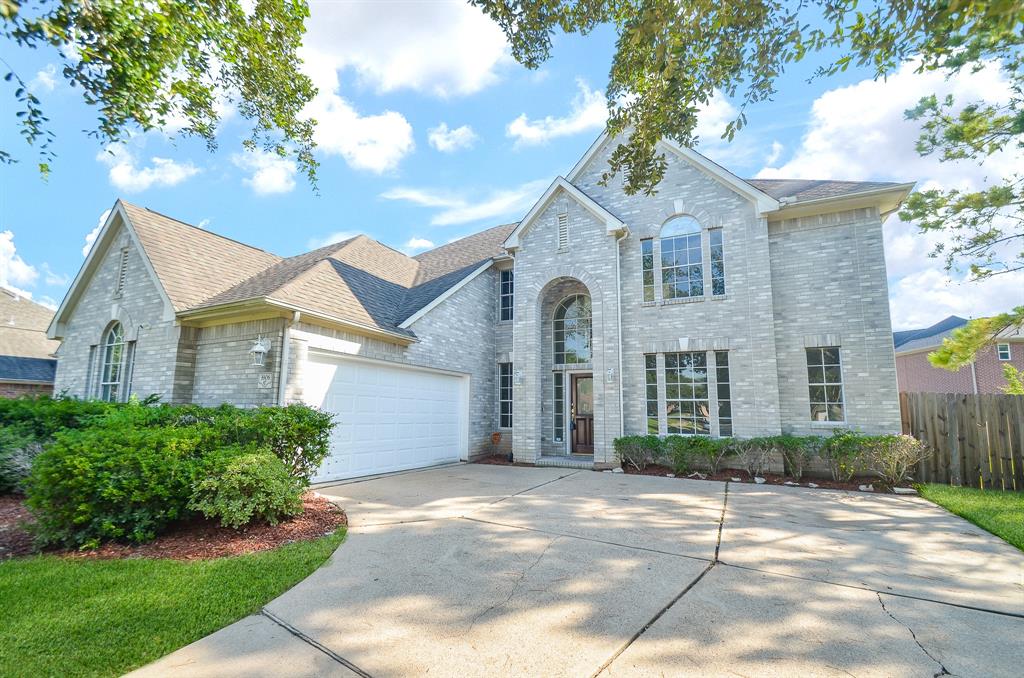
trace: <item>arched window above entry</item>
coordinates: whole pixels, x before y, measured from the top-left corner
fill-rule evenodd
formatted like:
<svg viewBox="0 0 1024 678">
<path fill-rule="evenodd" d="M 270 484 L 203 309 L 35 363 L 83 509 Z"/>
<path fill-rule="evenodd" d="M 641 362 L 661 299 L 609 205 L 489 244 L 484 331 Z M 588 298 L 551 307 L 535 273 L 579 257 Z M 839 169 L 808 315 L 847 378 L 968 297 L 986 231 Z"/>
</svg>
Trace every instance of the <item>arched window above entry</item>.
<svg viewBox="0 0 1024 678">
<path fill-rule="evenodd" d="M 664 224 L 661 230 L 661 237 L 666 238 L 676 236 L 696 234 L 700 234 L 701 230 L 701 225 L 695 218 L 689 215 L 681 215 L 672 218 Z"/>
<path fill-rule="evenodd" d="M 661 258 L 663 299 L 669 299 L 687 297 L 698 297 L 704 295 L 703 257 L 701 239 L 702 230 L 700 224 L 693 216 L 681 215 L 666 222 L 661 231 Z"/>
<path fill-rule="evenodd" d="M 125 345 L 123 327 L 119 322 L 114 322 L 108 329 L 103 338 L 103 360 L 100 387 L 100 396 L 102 400 L 114 402 L 119 399 L 120 389 L 122 378 L 124 349 Z"/>
<path fill-rule="evenodd" d="M 557 306 L 553 320 L 554 362 L 557 365 L 587 363 L 591 360 L 592 319 L 591 301 L 589 296 L 582 294 L 568 296 Z"/>
</svg>

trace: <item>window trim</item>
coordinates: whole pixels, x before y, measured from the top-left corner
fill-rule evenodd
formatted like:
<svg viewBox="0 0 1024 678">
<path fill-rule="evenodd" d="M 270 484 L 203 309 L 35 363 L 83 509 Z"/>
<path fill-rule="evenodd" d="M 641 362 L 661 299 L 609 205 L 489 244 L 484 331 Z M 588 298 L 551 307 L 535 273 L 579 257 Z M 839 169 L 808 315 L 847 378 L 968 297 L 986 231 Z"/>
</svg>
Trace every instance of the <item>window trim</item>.
<svg viewBox="0 0 1024 678">
<path fill-rule="evenodd" d="M 103 348 L 98 387 L 99 399 L 109 402 L 121 402 L 124 367 L 125 350 L 126 344 L 123 327 L 120 322 L 115 321 L 109 325 L 103 336 L 102 346 Z M 118 349 L 116 362 L 114 362 L 114 349 Z M 116 367 L 116 379 L 112 378 Z M 116 332 L 117 340 L 113 341 Z"/>
<path fill-rule="evenodd" d="M 593 316 L 592 299 L 589 294 L 578 292 L 566 296 L 555 305 L 552 317 L 552 359 L 554 367 L 560 367 L 590 364 L 593 358 Z M 565 318 L 559 320 L 558 315 L 570 300 L 574 300 L 580 298 L 584 298 L 588 301 L 589 313 L 587 317 L 589 328 L 589 334 L 587 346 L 588 352 L 586 360 L 579 360 L 569 363 L 563 361 L 566 354 L 564 336 L 565 332 L 564 328 Z M 562 361 L 559 361 L 557 348 L 558 342 L 558 322 L 562 323 L 563 340 Z"/>
<path fill-rule="evenodd" d="M 510 322 L 514 320 L 514 298 L 515 292 L 514 269 L 504 269 L 499 272 L 499 314 L 498 318 L 499 322 Z M 509 286 L 509 290 L 506 294 L 505 289 L 506 281 Z M 505 310 L 509 311 L 507 319 L 505 316 Z M 505 280 L 505 274 L 508 274 L 508 281 Z M 505 302 L 508 298 L 508 305 L 506 309 Z"/>
<path fill-rule="evenodd" d="M 1011 361 L 1012 359 L 1012 350 L 1009 341 L 1004 343 L 997 343 L 996 348 L 997 359 L 1002 362 Z M 1005 348 L 1005 358 L 1004 355 L 1004 346 Z"/>
<path fill-rule="evenodd" d="M 713 436 L 713 427 L 711 387 L 708 373 L 710 368 L 708 357 L 708 351 L 673 351 L 665 353 L 665 363 L 662 369 L 666 384 L 665 404 L 666 420 L 666 433 L 670 435 L 695 436 Z M 668 363 L 668 356 L 677 356 L 678 361 L 683 356 L 703 356 L 703 366 L 705 395 L 702 399 L 696 396 L 669 398 L 668 393 L 669 382 L 668 375 L 670 369 Z M 691 421 L 695 424 L 693 432 L 687 432 L 680 426 L 678 431 L 671 431 L 673 419 L 669 416 L 668 407 L 670 403 L 693 403 L 694 414 L 691 418 L 681 414 L 675 418 L 680 422 Z M 698 403 L 705 403 L 707 408 L 706 425 L 706 433 L 697 432 L 696 426 L 702 417 L 697 413 Z M 679 373 L 684 369 L 679 366 L 677 361 L 677 366 L 672 369 Z M 676 380 L 675 385 L 680 386 L 683 382 Z"/>
<path fill-rule="evenodd" d="M 502 430 L 509 430 L 513 428 L 514 419 L 513 378 L 513 363 L 509 362 L 500 362 L 498 365 L 497 384 L 498 406 L 498 428 Z M 507 402 L 508 410 L 507 414 L 503 411 L 503 407 Z M 505 426 L 505 419 L 507 415 L 508 424 Z"/>
<path fill-rule="evenodd" d="M 639 252 L 641 262 L 638 282 L 641 306 L 658 306 L 723 300 L 728 298 L 729 287 L 725 261 L 728 258 L 724 226 L 720 224 L 705 225 L 694 214 L 679 212 L 667 218 L 652 236 L 641 238 Z M 665 297 L 665 290 L 663 258 L 664 254 L 663 241 L 700 234 L 701 295 Z M 714 290 L 715 280 L 712 270 L 712 236 L 717 231 L 721 236 L 722 282 L 723 292 L 716 294 Z M 667 228 L 671 230 L 672 222 L 682 218 L 689 218 L 700 230 L 677 234 L 665 234 Z M 644 276 L 646 270 L 644 265 L 645 249 L 650 241 L 652 268 L 650 269 L 653 286 L 651 298 L 646 297 L 649 286 L 645 285 Z"/>
<path fill-rule="evenodd" d="M 808 372 L 806 379 L 808 387 L 808 413 L 810 413 L 812 405 L 820 403 L 810 400 L 810 390 L 812 386 L 820 386 L 825 389 L 829 386 L 837 385 L 826 381 L 812 383 L 810 379 L 809 370 L 812 366 L 808 359 L 808 351 L 822 351 L 822 367 L 825 367 L 823 352 L 829 349 L 835 349 L 838 356 L 839 377 L 840 399 L 838 403 L 842 408 L 842 419 L 833 419 L 817 420 L 811 417 L 810 421 L 812 425 L 823 426 L 831 426 L 842 425 L 847 422 L 847 410 L 848 404 L 845 395 L 845 373 L 843 367 L 842 351 L 841 346 L 808 346 L 804 348 L 805 368 Z M 826 408 L 826 415 L 828 415 L 828 408 L 830 404 L 837 404 L 829 402 L 826 389 L 824 404 Z M 825 379 L 823 368 L 823 380 Z"/>
<path fill-rule="evenodd" d="M 659 232 L 659 248 L 658 267 L 659 275 L 655 277 L 660 283 L 662 300 L 668 302 L 683 299 L 703 299 L 706 295 L 706 276 L 708 272 L 704 255 L 705 234 L 706 230 L 694 216 L 687 214 L 677 214 L 664 222 Z M 665 267 L 665 241 L 671 241 L 673 245 L 673 256 L 682 250 L 688 254 L 686 263 Z M 666 295 L 667 285 L 677 291 L 680 284 L 678 277 L 684 270 L 686 274 L 686 294 Z M 700 294 L 692 294 L 695 282 L 691 276 L 693 268 L 699 268 Z M 697 241 L 698 263 L 690 262 L 689 254 L 693 249 L 690 240 L 696 236 Z M 677 233 L 666 234 L 666 230 L 672 230 L 674 225 L 685 221 L 687 228 Z M 675 271 L 676 278 L 670 283 L 666 283 L 665 278 L 666 271 Z M 684 246 L 681 250 L 675 246 L 679 240 Z"/>
</svg>

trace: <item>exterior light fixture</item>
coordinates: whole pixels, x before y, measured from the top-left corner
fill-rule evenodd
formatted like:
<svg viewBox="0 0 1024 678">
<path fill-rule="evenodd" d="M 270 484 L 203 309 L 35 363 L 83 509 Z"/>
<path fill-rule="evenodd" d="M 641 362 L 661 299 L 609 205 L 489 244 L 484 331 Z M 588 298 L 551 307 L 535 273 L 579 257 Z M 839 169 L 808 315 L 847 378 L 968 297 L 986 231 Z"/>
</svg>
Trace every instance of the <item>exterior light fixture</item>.
<svg viewBox="0 0 1024 678">
<path fill-rule="evenodd" d="M 269 339 L 259 336 L 254 343 L 249 352 L 251 360 L 251 365 L 255 367 L 263 367 L 266 363 L 266 357 L 271 349 L 271 343 Z"/>
</svg>

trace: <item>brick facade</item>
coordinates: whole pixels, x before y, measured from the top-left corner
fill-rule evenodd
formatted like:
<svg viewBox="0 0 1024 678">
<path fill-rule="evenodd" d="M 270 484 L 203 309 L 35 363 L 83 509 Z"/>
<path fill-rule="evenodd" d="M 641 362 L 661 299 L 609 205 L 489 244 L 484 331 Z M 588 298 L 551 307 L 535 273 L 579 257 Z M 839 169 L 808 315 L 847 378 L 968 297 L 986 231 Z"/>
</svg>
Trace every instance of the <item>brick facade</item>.
<svg viewBox="0 0 1024 678">
<path fill-rule="evenodd" d="M 53 395 L 53 384 L 38 384 L 19 382 L 0 381 L 0 398 L 17 398 L 23 396 L 34 395 Z"/>
<path fill-rule="evenodd" d="M 903 392 L 924 392 L 969 394 L 976 393 L 1001 394 L 1007 382 L 1003 374 L 1003 366 L 1009 364 L 1024 372 L 1024 339 L 1014 338 L 1001 343 L 1009 343 L 1011 350 L 1011 361 L 1003 361 L 998 358 L 996 346 L 986 347 L 979 353 L 973 367 L 968 366 L 954 372 L 934 367 L 928 362 L 928 354 L 932 349 L 924 349 L 896 355 L 896 365 L 899 390 Z"/>
</svg>

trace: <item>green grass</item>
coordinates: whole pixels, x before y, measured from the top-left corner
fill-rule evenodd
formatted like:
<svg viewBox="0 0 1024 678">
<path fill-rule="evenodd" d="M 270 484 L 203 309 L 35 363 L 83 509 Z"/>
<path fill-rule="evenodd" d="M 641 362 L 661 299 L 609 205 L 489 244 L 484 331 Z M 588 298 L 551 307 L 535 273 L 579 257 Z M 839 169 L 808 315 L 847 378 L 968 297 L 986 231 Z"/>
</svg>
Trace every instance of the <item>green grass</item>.
<svg viewBox="0 0 1024 678">
<path fill-rule="evenodd" d="M 306 577 L 324 562 L 344 538 L 344 529 L 314 541 L 290 544 L 269 552 L 197 562 L 141 559 L 96 561 L 39 556 L 0 561 L 0 676 L 33 676 L 66 675 L 115 676 L 143 665 L 260 609 L 263 605 Z"/>
<path fill-rule="evenodd" d="M 921 496 L 945 508 L 951 512 L 996 535 L 1020 549 L 1024 551 L 1024 493 L 998 490 L 988 490 L 932 484 L 918 486 Z"/>
</svg>

